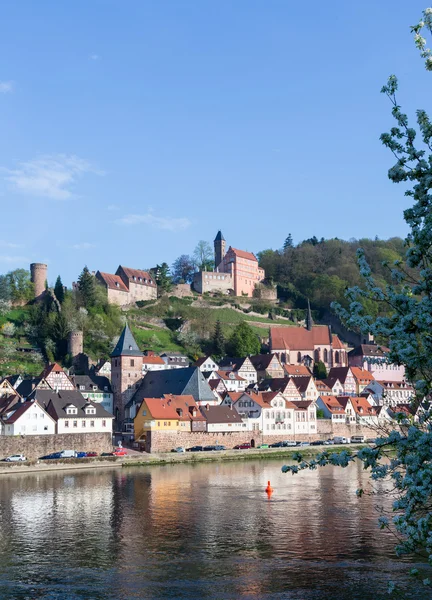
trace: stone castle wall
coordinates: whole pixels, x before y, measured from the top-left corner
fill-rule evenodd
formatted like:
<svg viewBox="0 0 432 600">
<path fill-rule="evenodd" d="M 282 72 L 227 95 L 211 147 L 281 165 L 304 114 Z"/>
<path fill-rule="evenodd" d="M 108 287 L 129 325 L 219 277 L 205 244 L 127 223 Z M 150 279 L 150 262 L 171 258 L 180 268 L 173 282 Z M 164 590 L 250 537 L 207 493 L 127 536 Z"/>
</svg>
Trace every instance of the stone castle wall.
<svg viewBox="0 0 432 600">
<path fill-rule="evenodd" d="M 24 436 L 0 436 L 0 459 L 15 454 L 24 454 L 30 461 L 52 453 L 64 450 L 87 451 L 94 451 L 99 453 L 106 452 L 111 452 L 113 448 L 111 433 L 85 433 L 81 434 L 44 435 Z"/>
<path fill-rule="evenodd" d="M 376 429 L 352 424 L 353 425 L 332 424 L 330 420 L 318 419 L 317 424 L 317 434 L 291 434 L 280 432 L 276 435 L 263 435 L 258 431 L 249 431 L 218 433 L 174 431 L 156 431 L 147 433 L 145 451 L 153 453 L 169 451 L 180 446 L 187 448 L 197 445 L 209 445 L 220 444 L 230 449 L 239 444 L 250 443 L 254 440 L 255 446 L 262 444 L 269 444 L 284 440 L 301 441 L 307 441 L 326 440 L 335 436 L 349 437 L 363 435 L 366 439 L 379 437 Z"/>
</svg>

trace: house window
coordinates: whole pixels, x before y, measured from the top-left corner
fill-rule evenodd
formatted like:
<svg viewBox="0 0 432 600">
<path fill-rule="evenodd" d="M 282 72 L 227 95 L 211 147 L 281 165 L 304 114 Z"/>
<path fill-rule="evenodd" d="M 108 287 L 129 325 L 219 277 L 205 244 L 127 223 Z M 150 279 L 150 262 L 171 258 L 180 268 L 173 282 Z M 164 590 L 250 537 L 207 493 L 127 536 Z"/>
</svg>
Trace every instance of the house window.
<svg viewBox="0 0 432 600">
<path fill-rule="evenodd" d="M 90 422 L 90 427 L 94 427 L 95 425 L 95 421 L 93 420 L 91 421 Z"/>
<path fill-rule="evenodd" d="M 69 422 L 67 419 L 64 423 L 65 428 L 68 428 L 69 426 Z"/>
<path fill-rule="evenodd" d="M 131 359 L 130 362 L 130 366 L 133 367 L 134 367 L 134 359 Z"/>
<path fill-rule="evenodd" d="M 301 356 L 301 352 L 298 352 L 297 355 L 297 362 L 300 363 L 301 363 L 302 358 Z"/>
<path fill-rule="evenodd" d="M 73 427 L 76 428 L 77 426 L 77 421 L 73 421 Z"/>
<path fill-rule="evenodd" d="M 82 427 L 85 428 L 86 426 L 86 421 L 84 420 L 82 420 Z"/>
<path fill-rule="evenodd" d="M 44 431 L 47 431 L 48 430 L 48 426 L 44 426 Z"/>
<path fill-rule="evenodd" d="M 340 358 L 339 351 L 336 351 L 335 354 L 335 362 L 338 363 L 340 362 Z"/>
<path fill-rule="evenodd" d="M 102 427 L 106 427 L 106 420 L 102 420 Z"/>
<path fill-rule="evenodd" d="M 142 415 L 144 416 L 148 415 L 147 414 L 146 410 L 143 410 Z"/>
</svg>

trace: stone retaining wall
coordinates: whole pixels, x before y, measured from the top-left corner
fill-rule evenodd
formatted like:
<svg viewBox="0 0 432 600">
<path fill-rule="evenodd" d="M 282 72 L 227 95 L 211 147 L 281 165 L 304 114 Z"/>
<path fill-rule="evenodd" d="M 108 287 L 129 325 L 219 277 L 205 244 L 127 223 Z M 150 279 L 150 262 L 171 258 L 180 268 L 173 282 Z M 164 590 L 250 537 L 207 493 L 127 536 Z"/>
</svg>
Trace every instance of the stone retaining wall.
<svg viewBox="0 0 432 600">
<path fill-rule="evenodd" d="M 24 454 L 28 459 L 33 460 L 45 455 L 64 450 L 87 451 L 94 451 L 99 453 L 106 452 L 111 452 L 113 448 L 111 433 L 84 433 L 82 434 L 44 435 L 24 436 L 0 436 L 0 459 L 15 454 Z"/>
<path fill-rule="evenodd" d="M 263 435 L 258 431 L 253 431 L 218 433 L 174 431 L 156 431 L 147 433 L 144 449 L 148 453 L 166 452 L 179 446 L 187 448 L 197 445 L 207 446 L 217 444 L 224 445 L 228 450 L 239 444 L 254 442 L 255 447 L 261 444 L 271 444 L 282 440 L 303 441 L 309 441 L 324 440 L 337 436 L 349 437 L 362 435 L 366 438 L 374 438 L 378 435 L 376 429 L 355 425 L 332 425 L 331 421 L 320 419 L 317 423 L 317 434 L 300 434 L 296 435 L 280 432 L 276 435 Z"/>
</svg>

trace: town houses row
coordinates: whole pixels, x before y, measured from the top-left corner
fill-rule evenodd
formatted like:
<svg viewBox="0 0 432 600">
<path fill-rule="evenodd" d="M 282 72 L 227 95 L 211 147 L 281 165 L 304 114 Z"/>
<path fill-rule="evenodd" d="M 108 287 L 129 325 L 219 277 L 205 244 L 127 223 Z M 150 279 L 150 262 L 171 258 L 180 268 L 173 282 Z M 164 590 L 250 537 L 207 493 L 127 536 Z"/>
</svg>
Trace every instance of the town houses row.
<svg viewBox="0 0 432 600">
<path fill-rule="evenodd" d="M 373 344 L 363 345 L 347 354 L 346 349 L 327 327 L 314 325 L 308 320 L 306 328 L 286 327 L 272 327 L 271 339 L 284 348 L 268 354 L 240 358 L 230 357 L 217 361 L 210 357 L 201 358 L 191 366 L 187 357 L 174 353 L 155 354 L 141 352 L 128 326 L 123 331 L 109 361 L 103 361 L 86 375 L 69 375 L 57 364 L 48 365 L 38 378 L 24 379 L 18 375 L 5 378 L 0 384 L 0 435 L 34 435 L 117 431 L 132 441 L 145 442 L 147 432 L 155 431 L 202 431 L 209 432 L 258 431 L 265 435 L 314 435 L 318 433 L 317 416 L 342 424 L 375 424 L 393 419 L 396 412 L 412 413 L 410 402 L 414 390 L 402 377 L 401 368 L 385 363 L 386 350 Z M 311 369 L 314 359 L 328 362 L 329 370 L 327 378 L 320 380 L 313 377 Z M 376 378 L 384 372 L 391 372 L 394 380 L 380 380 Z"/>
</svg>

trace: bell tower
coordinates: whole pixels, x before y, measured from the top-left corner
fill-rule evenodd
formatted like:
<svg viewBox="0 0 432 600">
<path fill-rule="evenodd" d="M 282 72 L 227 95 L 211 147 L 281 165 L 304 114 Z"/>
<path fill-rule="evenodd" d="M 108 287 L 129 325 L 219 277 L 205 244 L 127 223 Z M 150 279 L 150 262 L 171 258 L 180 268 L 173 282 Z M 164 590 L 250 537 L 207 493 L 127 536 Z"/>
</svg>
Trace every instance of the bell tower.
<svg viewBox="0 0 432 600">
<path fill-rule="evenodd" d="M 115 424 L 118 431 L 123 431 L 124 413 L 125 406 L 137 389 L 142 379 L 142 373 L 143 355 L 138 346 L 127 323 L 120 336 L 116 346 L 111 355 L 111 381 L 113 392 Z"/>
<path fill-rule="evenodd" d="M 215 269 L 217 269 L 222 261 L 225 255 L 226 251 L 226 242 L 221 231 L 219 230 L 214 241 L 215 264 Z"/>
</svg>

